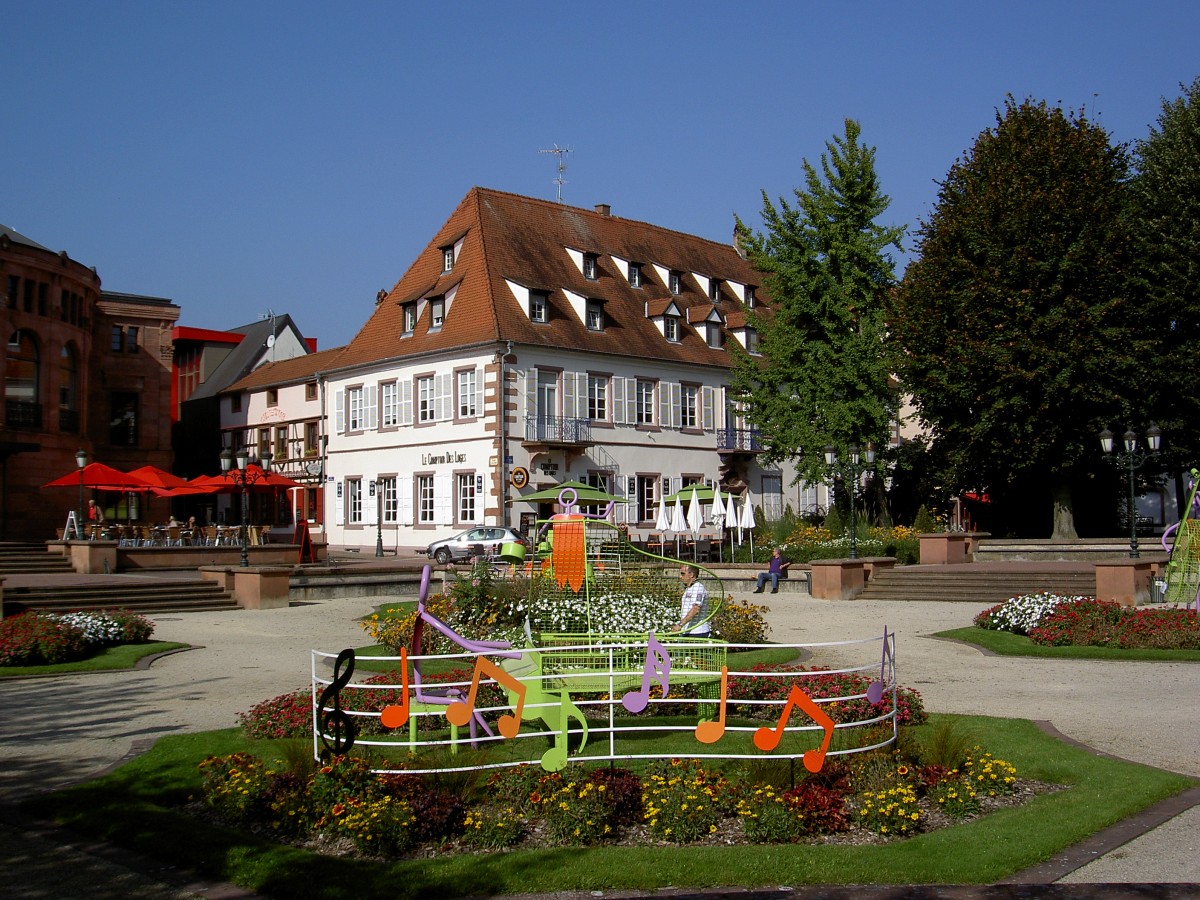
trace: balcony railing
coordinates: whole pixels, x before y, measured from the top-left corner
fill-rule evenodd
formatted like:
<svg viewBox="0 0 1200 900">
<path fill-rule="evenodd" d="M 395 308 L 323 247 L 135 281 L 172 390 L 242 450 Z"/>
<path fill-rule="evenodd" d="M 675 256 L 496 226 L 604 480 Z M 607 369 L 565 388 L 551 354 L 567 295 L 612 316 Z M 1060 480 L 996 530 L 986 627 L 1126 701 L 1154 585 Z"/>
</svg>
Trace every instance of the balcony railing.
<svg viewBox="0 0 1200 900">
<path fill-rule="evenodd" d="M 43 421 L 42 407 L 40 403 L 14 400 L 6 400 L 5 409 L 6 413 L 5 420 L 7 426 L 15 428 L 41 429 Z"/>
<path fill-rule="evenodd" d="M 756 452 L 765 450 L 765 446 L 761 438 L 761 433 L 756 429 L 744 429 L 728 428 L 717 433 L 718 451 L 733 451 Z"/>
<path fill-rule="evenodd" d="M 561 444 L 589 444 L 593 442 L 590 420 L 584 419 L 543 416 L 526 417 L 525 440 Z"/>
</svg>

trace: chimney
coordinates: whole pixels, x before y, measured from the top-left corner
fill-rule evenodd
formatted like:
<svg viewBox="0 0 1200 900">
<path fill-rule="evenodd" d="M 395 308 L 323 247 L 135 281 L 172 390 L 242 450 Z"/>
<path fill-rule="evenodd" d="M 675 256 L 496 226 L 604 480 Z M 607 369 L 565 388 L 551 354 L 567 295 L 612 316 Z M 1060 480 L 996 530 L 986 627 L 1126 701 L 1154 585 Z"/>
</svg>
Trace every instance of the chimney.
<svg viewBox="0 0 1200 900">
<path fill-rule="evenodd" d="M 599 203 L 601 204 L 596 204 L 594 208 L 596 213 L 603 216 L 611 216 L 611 206 L 608 204 Z"/>
</svg>

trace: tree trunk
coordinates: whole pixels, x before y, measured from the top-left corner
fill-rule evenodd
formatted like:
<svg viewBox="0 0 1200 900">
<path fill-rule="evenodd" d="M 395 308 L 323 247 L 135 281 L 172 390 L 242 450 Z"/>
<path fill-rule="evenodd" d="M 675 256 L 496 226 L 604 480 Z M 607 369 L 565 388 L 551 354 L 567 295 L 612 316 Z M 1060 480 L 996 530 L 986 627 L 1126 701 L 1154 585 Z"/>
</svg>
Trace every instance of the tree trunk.
<svg viewBox="0 0 1200 900">
<path fill-rule="evenodd" d="M 1066 482 L 1059 482 L 1054 485 L 1052 493 L 1053 499 L 1053 532 L 1050 539 L 1061 541 L 1071 541 L 1079 539 L 1074 523 L 1072 496 L 1070 484 Z"/>
</svg>

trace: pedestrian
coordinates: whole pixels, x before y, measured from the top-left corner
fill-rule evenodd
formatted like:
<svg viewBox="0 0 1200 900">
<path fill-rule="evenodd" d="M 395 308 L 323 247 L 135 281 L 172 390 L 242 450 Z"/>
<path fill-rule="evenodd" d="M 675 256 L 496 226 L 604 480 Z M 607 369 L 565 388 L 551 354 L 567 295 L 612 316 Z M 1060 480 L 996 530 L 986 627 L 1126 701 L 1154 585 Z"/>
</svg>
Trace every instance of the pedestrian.
<svg viewBox="0 0 1200 900">
<path fill-rule="evenodd" d="M 777 593 L 779 580 L 786 571 L 790 564 L 784 561 L 779 548 L 773 548 L 768 570 L 757 575 L 755 593 L 763 593 L 765 581 L 770 580 L 772 586 L 771 593 Z"/>
<path fill-rule="evenodd" d="M 104 517 L 102 509 L 98 507 L 94 499 L 88 499 L 87 517 L 89 524 L 96 525 L 104 524 Z"/>
<path fill-rule="evenodd" d="M 686 563 L 679 572 L 685 588 L 682 598 L 681 620 L 677 630 L 686 636 L 707 637 L 711 632 L 711 626 L 708 620 L 708 601 L 706 588 L 699 580 L 699 567 Z"/>
</svg>

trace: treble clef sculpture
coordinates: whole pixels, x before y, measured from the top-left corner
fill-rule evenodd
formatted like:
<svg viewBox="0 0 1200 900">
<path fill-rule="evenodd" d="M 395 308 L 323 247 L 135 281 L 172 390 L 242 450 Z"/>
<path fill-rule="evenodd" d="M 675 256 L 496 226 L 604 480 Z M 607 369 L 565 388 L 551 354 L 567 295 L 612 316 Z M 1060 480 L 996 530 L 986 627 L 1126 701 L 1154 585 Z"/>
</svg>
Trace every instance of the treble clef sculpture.
<svg viewBox="0 0 1200 900">
<path fill-rule="evenodd" d="M 324 748 L 321 753 L 322 761 L 327 762 L 331 756 L 345 754 L 353 747 L 357 730 L 354 721 L 341 707 L 340 691 L 351 682 L 355 666 L 355 650 L 347 647 L 338 654 L 333 669 L 333 680 L 321 693 L 318 703 L 319 719 L 321 727 L 318 732 Z"/>
</svg>

